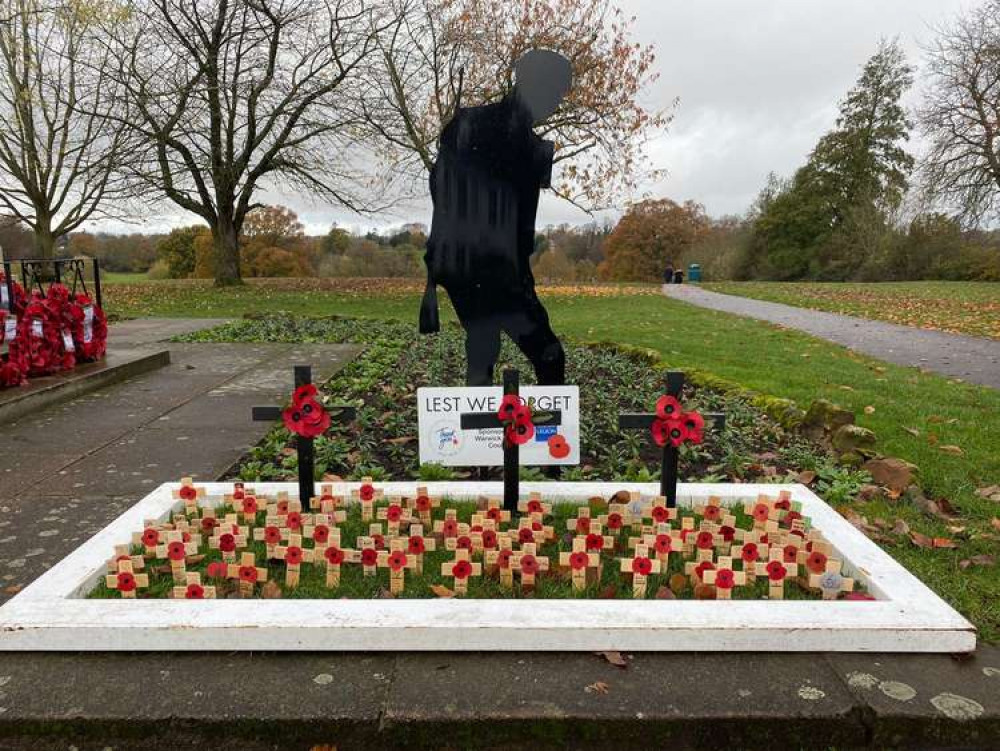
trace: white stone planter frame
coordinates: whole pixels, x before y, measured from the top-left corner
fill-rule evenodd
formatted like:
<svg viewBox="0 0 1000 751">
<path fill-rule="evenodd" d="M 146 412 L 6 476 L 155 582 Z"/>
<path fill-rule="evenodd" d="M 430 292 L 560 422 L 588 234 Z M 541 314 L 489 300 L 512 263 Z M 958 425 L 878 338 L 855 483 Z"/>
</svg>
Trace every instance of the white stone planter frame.
<svg viewBox="0 0 1000 751">
<path fill-rule="evenodd" d="M 679 506 L 717 494 L 728 505 L 787 489 L 844 560 L 850 575 L 861 580 L 878 601 L 708 601 L 399 599 L 357 600 L 89 600 L 82 597 L 95 586 L 115 545 L 129 541 L 147 518 L 164 518 L 179 502 L 172 500 L 173 482 L 159 487 L 0 608 L 0 651 L 173 651 L 177 650 L 260 651 L 318 650 L 329 651 L 485 650 L 568 651 L 624 650 L 639 651 L 861 651 L 957 653 L 972 651 L 976 645 L 975 627 L 803 485 L 688 484 L 679 486 Z M 546 483 L 522 483 L 522 492 L 540 491 L 547 500 L 581 500 L 625 489 L 655 496 L 658 485 L 635 483 Z M 502 494 L 501 483 L 427 483 L 431 493 L 459 499 Z M 268 495 L 283 489 L 295 498 L 298 486 L 291 483 L 253 483 L 253 487 Z M 415 483 L 378 483 L 388 494 L 413 493 Z M 232 489 L 231 484 L 205 483 L 211 497 Z M 343 483 L 334 490 L 345 494 L 358 483 Z"/>
</svg>

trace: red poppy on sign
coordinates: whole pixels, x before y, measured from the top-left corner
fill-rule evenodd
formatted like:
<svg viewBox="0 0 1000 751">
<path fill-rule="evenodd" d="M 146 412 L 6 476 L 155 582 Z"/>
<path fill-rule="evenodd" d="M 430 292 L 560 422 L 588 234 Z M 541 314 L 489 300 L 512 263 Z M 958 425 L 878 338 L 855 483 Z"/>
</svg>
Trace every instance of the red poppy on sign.
<svg viewBox="0 0 1000 751">
<path fill-rule="evenodd" d="M 756 522 L 767 522 L 770 517 L 770 509 L 768 505 L 764 503 L 758 503 L 753 507 L 752 516 Z"/>
<path fill-rule="evenodd" d="M 502 422 L 508 422 L 513 420 L 523 411 L 523 406 L 518 395 L 513 394 L 508 394 L 503 396 L 497 414 L 498 419 Z"/>
<path fill-rule="evenodd" d="M 415 506 L 418 511 L 423 512 L 430 511 L 432 507 L 430 498 L 425 495 L 419 495 L 415 500 Z"/>
<path fill-rule="evenodd" d="M 458 529 L 458 522 L 454 519 L 445 519 L 442 526 L 443 535 L 446 537 L 453 537 L 457 535 Z"/>
<path fill-rule="evenodd" d="M 576 532 L 579 534 L 587 534 L 590 528 L 591 519 L 584 517 L 578 517 L 575 523 Z"/>
<path fill-rule="evenodd" d="M 669 510 L 663 506 L 653 506 L 651 513 L 652 518 L 655 523 L 665 523 L 669 521 Z"/>
<path fill-rule="evenodd" d="M 718 521 L 722 515 L 722 511 L 721 507 L 713 505 L 709 505 L 704 508 L 703 519 L 710 521 Z"/>
<path fill-rule="evenodd" d="M 797 560 L 798 548 L 794 545 L 786 545 L 783 549 L 783 561 L 787 563 L 793 563 Z"/>
<path fill-rule="evenodd" d="M 704 575 L 705 571 L 711 570 L 715 570 L 716 567 L 715 564 L 709 561 L 703 561 L 694 568 L 694 572 L 696 576 L 699 580 L 703 580 Z"/>
<path fill-rule="evenodd" d="M 703 443 L 704 419 L 699 412 L 684 412 L 681 418 L 685 433 L 685 440 L 698 444 Z"/>
<path fill-rule="evenodd" d="M 526 419 L 517 419 L 511 424 L 507 425 L 505 433 L 507 440 L 514 445 L 523 445 L 529 442 L 534 435 L 535 429 L 529 415 Z"/>
<path fill-rule="evenodd" d="M 317 396 L 318 391 L 315 385 L 310 383 L 297 387 L 293 393 L 292 402 L 295 406 L 300 406 Z"/>
<path fill-rule="evenodd" d="M 527 505 L 527 509 L 529 513 L 543 513 L 543 508 L 542 503 L 537 499 L 531 499 Z"/>
<path fill-rule="evenodd" d="M 302 516 L 300 512 L 288 512 L 286 519 L 286 524 L 289 529 L 294 530 L 299 530 L 302 526 Z"/>
<path fill-rule="evenodd" d="M 736 531 L 734 527 L 727 525 L 722 525 L 719 529 L 719 533 L 722 537 L 725 542 L 731 542 L 734 540 Z"/>
<path fill-rule="evenodd" d="M 200 525 L 203 531 L 210 533 L 215 527 L 219 525 L 219 521 L 213 517 L 203 517 L 200 521 Z"/>
<path fill-rule="evenodd" d="M 568 457 L 571 451 L 571 448 L 565 437 L 557 433 L 549 437 L 547 442 L 550 456 L 557 459 L 562 459 Z"/>
<path fill-rule="evenodd" d="M 607 518 L 607 525 L 610 530 L 620 530 L 623 525 L 623 519 L 621 514 L 617 512 L 611 512 Z"/>
<path fill-rule="evenodd" d="M 457 538 L 456 543 L 456 548 L 461 549 L 472 550 L 472 541 L 470 537 L 466 535 L 462 535 Z"/>
<path fill-rule="evenodd" d="M 486 514 L 487 518 L 494 521 L 498 523 L 502 521 L 502 509 L 493 507 L 489 509 Z"/>
</svg>

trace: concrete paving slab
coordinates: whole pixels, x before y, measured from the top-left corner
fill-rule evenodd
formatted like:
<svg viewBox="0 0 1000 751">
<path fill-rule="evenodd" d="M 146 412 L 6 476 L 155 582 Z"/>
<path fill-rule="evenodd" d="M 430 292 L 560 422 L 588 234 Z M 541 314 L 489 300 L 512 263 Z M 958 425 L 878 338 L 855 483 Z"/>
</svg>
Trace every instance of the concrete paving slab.
<svg viewBox="0 0 1000 751">
<path fill-rule="evenodd" d="M 709 291 L 694 285 L 670 285 L 665 287 L 665 294 L 673 299 L 706 308 L 767 321 L 805 332 L 879 359 L 901 365 L 921 368 L 946 376 L 1000 389 L 1000 341 L 928 330 L 729 295 Z"/>
<path fill-rule="evenodd" d="M 532 748 L 759 748 L 780 741 L 780 747 L 809 747 L 819 737 L 829 747 L 857 747 L 865 744 L 865 729 L 849 692 L 830 668 L 810 655 L 727 654 L 632 654 L 627 670 L 613 666 L 597 655 L 514 653 L 453 655 L 445 654 L 400 655 L 383 719 L 387 734 L 426 746 L 444 737 L 460 748 L 480 745 L 484 734 L 495 744 L 531 742 Z"/>
<path fill-rule="evenodd" d="M 109 347 L 129 347 L 144 346 L 159 342 L 164 342 L 175 337 L 224 324 L 229 319 L 195 318 L 142 318 L 113 323 L 109 327 Z"/>
<path fill-rule="evenodd" d="M 826 659 L 857 699 L 865 705 L 873 743 L 878 746 L 919 749 L 958 748 L 981 749 L 1000 748 L 1000 648 L 984 645 L 968 658 L 956 659 L 940 655 L 871 655 L 853 654 L 831 655 Z"/>
</svg>

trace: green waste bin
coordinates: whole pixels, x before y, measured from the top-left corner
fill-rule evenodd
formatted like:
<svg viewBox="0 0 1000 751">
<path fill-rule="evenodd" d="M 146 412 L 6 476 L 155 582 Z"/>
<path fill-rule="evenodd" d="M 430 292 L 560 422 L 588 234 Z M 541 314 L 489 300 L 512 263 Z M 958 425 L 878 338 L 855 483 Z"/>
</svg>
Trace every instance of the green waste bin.
<svg viewBox="0 0 1000 751">
<path fill-rule="evenodd" d="M 694 263 L 690 263 L 688 269 L 688 282 L 700 282 L 702 277 L 700 264 Z"/>
</svg>

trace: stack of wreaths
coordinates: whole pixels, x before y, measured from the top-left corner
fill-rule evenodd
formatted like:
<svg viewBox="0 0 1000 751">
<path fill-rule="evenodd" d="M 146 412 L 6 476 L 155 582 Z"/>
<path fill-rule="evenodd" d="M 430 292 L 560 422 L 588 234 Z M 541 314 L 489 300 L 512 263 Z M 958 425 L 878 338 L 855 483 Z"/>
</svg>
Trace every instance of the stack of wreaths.
<svg viewBox="0 0 1000 751">
<path fill-rule="evenodd" d="M 3 291 L 0 309 L 0 345 L 6 345 L 6 354 L 0 361 L 0 388 L 25 384 L 29 378 L 42 376 L 72 369 L 77 363 L 97 360 L 105 355 L 107 341 L 107 321 L 104 313 L 86 293 L 74 294 L 63 284 L 52 284 L 44 296 L 37 291 L 28 296 L 20 284 L 13 283 L 13 299 L 9 301 L 5 275 L 0 271 L 0 287 Z"/>
</svg>

